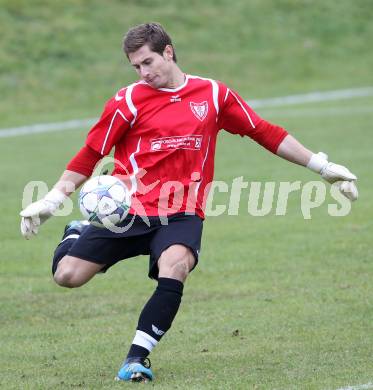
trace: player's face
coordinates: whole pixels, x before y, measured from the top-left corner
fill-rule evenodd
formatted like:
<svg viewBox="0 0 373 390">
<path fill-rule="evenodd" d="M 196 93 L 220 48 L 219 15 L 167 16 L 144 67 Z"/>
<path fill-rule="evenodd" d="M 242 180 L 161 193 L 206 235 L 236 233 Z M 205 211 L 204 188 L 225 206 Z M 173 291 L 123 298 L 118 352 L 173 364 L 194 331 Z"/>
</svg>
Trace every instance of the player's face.
<svg viewBox="0 0 373 390">
<path fill-rule="evenodd" d="M 172 58 L 172 48 L 167 45 L 162 55 L 161 55 L 151 50 L 148 45 L 144 45 L 138 50 L 128 55 L 130 63 L 134 67 L 140 78 L 154 88 L 161 88 L 168 87 L 171 80 L 173 59 Z"/>
</svg>

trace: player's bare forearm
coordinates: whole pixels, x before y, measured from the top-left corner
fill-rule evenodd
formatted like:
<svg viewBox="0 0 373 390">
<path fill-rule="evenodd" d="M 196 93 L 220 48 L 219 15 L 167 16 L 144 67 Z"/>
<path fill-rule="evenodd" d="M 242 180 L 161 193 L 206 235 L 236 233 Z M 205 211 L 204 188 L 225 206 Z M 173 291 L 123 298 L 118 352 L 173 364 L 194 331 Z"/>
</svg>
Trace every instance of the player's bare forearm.
<svg viewBox="0 0 373 390">
<path fill-rule="evenodd" d="M 70 195 L 72 193 L 78 188 L 87 180 L 87 176 L 70 170 L 65 170 L 58 181 L 54 186 L 54 189 L 56 189 L 62 192 L 66 195 Z"/>
<path fill-rule="evenodd" d="M 310 160 L 313 153 L 305 147 L 291 135 L 287 135 L 284 139 L 279 146 L 277 151 L 277 155 L 289 161 L 306 167 Z"/>
</svg>

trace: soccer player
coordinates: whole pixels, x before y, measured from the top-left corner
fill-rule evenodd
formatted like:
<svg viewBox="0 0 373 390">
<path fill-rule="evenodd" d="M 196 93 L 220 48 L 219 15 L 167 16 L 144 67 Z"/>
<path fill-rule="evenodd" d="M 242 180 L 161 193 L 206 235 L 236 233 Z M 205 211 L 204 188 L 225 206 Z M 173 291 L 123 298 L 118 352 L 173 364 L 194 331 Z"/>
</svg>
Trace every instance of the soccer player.
<svg viewBox="0 0 373 390">
<path fill-rule="evenodd" d="M 22 211 L 21 232 L 27 240 L 37 233 L 40 224 L 50 217 L 71 193 L 90 177 L 97 162 L 114 149 L 115 166 L 112 174 L 130 182 L 133 195 L 130 213 L 121 226 L 127 228 L 117 233 L 76 220 L 66 226 L 63 237 L 54 254 L 52 268 L 55 282 L 61 286 L 71 288 L 83 285 L 99 272 L 104 272 L 120 260 L 149 253 L 149 276 L 157 281 L 157 287 L 141 312 L 133 341 L 126 358 L 116 378 L 126 381 L 145 381 L 154 379 L 147 356 L 170 328 L 181 301 L 185 280 L 198 261 L 204 215 L 204 201 L 213 177 L 215 148 L 218 132 L 223 129 L 233 134 L 250 137 L 269 151 L 289 161 L 310 168 L 331 183 L 338 181 L 345 182 L 339 189 L 352 200 L 357 199 L 356 178 L 346 167 L 328 162 L 324 155 L 311 153 L 284 129 L 260 118 L 238 94 L 219 81 L 185 74 L 178 66 L 174 47 L 170 38 L 160 24 L 148 23 L 129 29 L 124 40 L 124 52 L 140 78 L 137 82 L 119 90 L 107 103 L 99 120 L 88 133 L 85 144 L 68 164 L 66 169 L 51 191 L 42 199 L 31 204 Z"/>
</svg>

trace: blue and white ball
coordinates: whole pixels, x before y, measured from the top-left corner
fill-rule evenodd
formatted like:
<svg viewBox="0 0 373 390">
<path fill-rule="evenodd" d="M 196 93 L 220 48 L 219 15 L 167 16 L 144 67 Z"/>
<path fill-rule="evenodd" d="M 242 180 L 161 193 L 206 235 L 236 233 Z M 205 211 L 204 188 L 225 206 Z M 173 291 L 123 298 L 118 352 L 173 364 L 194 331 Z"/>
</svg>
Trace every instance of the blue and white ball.
<svg viewBox="0 0 373 390">
<path fill-rule="evenodd" d="M 80 210 L 83 216 L 89 223 L 98 227 L 106 227 L 115 226 L 124 220 L 128 213 L 131 205 L 131 195 L 126 185 L 119 179 L 113 176 L 107 175 L 91 177 L 83 186 L 80 191 L 79 198 L 79 204 Z"/>
</svg>

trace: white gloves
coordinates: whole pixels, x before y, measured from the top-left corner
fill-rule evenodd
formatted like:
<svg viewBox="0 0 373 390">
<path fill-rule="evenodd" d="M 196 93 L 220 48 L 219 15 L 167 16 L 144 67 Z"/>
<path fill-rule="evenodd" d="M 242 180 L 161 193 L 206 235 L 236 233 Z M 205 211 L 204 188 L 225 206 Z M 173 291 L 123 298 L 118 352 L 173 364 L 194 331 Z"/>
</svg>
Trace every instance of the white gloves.
<svg viewBox="0 0 373 390">
<path fill-rule="evenodd" d="M 321 152 L 317 154 L 313 154 L 307 166 L 307 167 L 315 172 L 319 173 L 322 177 L 324 179 L 330 183 L 335 183 L 336 181 L 340 192 L 350 200 L 353 201 L 357 200 L 358 196 L 358 191 L 355 182 L 358 178 L 353 174 L 345 167 L 334 163 L 328 162 L 328 156 Z"/>
<path fill-rule="evenodd" d="M 63 202 L 67 197 L 64 193 L 56 189 L 52 189 L 51 191 L 46 194 L 44 198 L 31 204 L 22 210 L 20 214 L 22 218 L 20 227 L 22 235 L 27 239 L 29 239 L 34 235 L 38 234 L 38 227 L 43 223 L 49 218 L 50 218 L 57 209 Z"/>
</svg>

